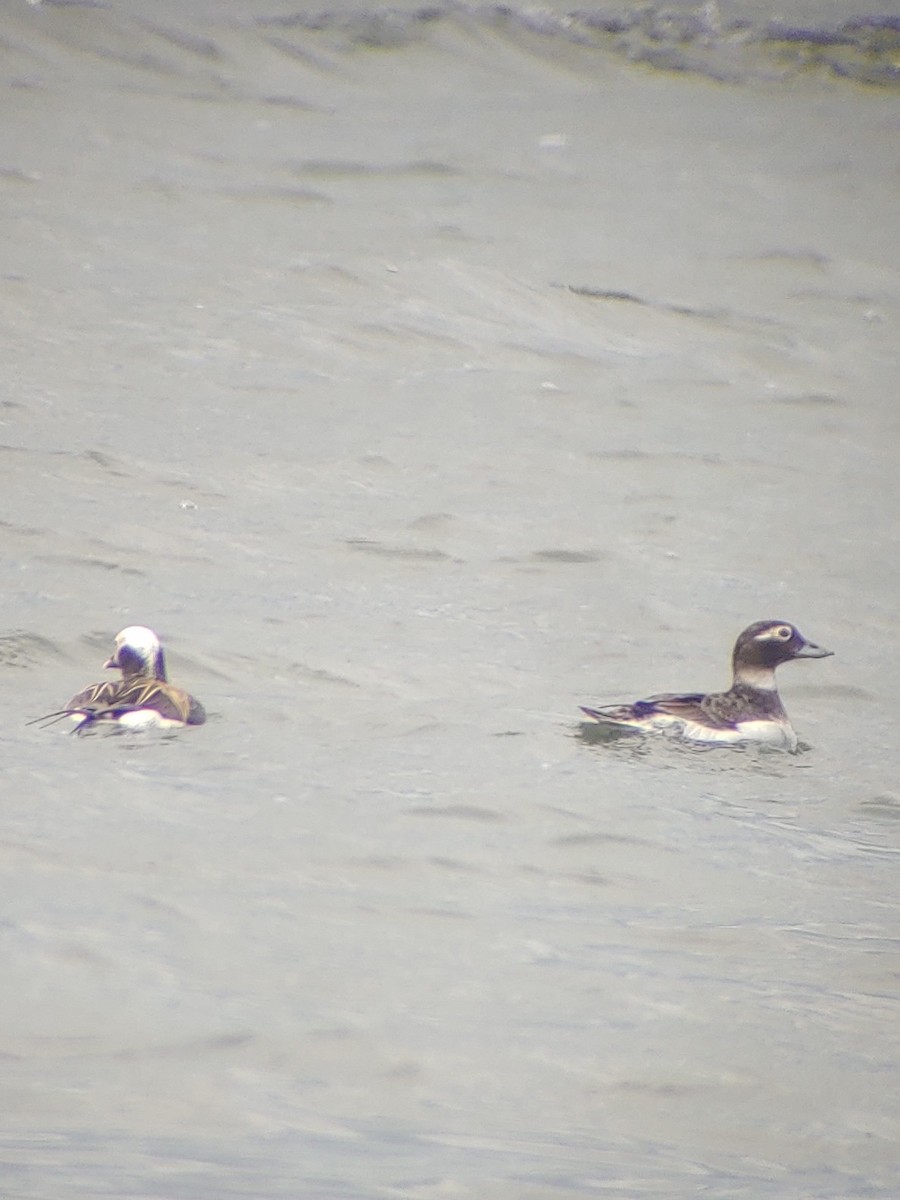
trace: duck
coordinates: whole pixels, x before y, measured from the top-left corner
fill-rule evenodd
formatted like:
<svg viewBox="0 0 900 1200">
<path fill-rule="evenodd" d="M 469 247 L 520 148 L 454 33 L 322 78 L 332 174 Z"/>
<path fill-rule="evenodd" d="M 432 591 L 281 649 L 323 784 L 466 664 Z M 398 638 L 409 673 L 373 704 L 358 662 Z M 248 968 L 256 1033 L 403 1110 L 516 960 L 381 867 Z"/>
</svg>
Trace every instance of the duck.
<svg viewBox="0 0 900 1200">
<path fill-rule="evenodd" d="M 792 623 L 780 620 L 763 620 L 751 624 L 737 637 L 732 656 L 733 680 L 729 690 L 717 693 L 665 693 L 631 703 L 598 707 L 581 707 L 581 711 L 593 721 L 610 728 L 643 732 L 669 732 L 689 742 L 720 744 L 760 743 L 797 753 L 798 740 L 777 690 L 775 672 L 778 665 L 797 659 L 830 657 L 833 652 L 808 640 Z"/>
<path fill-rule="evenodd" d="M 77 722 L 76 733 L 96 724 L 115 724 L 119 729 L 168 728 L 203 724 L 207 718 L 204 708 L 192 695 L 168 682 L 164 651 L 156 632 L 144 626 L 128 626 L 116 635 L 114 653 L 104 664 L 104 669 L 120 669 L 123 678 L 93 684 L 76 693 L 62 710 L 39 720 L 53 720 L 68 716 Z"/>
</svg>

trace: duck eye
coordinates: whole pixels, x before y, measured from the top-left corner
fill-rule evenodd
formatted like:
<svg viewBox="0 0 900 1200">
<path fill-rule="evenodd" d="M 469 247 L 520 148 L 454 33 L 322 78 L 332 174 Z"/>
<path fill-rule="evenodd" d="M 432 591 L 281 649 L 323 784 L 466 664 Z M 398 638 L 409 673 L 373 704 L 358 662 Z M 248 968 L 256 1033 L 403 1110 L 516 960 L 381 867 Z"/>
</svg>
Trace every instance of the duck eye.
<svg viewBox="0 0 900 1200">
<path fill-rule="evenodd" d="M 793 631 L 789 626 L 781 626 L 775 631 L 777 637 L 785 641 L 791 639 Z"/>
</svg>

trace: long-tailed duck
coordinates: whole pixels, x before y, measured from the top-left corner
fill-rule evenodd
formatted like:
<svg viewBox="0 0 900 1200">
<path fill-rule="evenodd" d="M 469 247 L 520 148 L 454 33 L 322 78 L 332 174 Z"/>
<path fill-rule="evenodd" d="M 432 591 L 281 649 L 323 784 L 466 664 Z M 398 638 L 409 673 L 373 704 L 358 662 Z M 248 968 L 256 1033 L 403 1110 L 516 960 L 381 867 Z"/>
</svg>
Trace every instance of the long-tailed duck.
<svg viewBox="0 0 900 1200">
<path fill-rule="evenodd" d="M 834 653 L 810 642 L 790 622 L 769 620 L 753 623 L 739 635 L 733 651 L 733 684 L 727 691 L 719 693 L 659 694 L 631 704 L 581 708 L 586 715 L 603 725 L 646 732 L 668 730 L 689 741 L 728 744 L 747 742 L 759 742 L 796 752 L 798 741 L 776 688 L 775 669 L 779 664 L 798 658 L 824 658 Z"/>
<path fill-rule="evenodd" d="M 163 649 L 157 636 L 151 629 L 139 625 L 124 628 L 116 637 L 114 654 L 104 663 L 104 668 L 119 668 L 123 674 L 121 680 L 101 682 L 87 687 L 75 695 L 61 711 L 49 715 L 49 719 L 69 716 L 77 721 L 76 732 L 96 723 L 114 723 L 121 728 L 138 729 L 153 726 L 168 728 L 187 725 L 200 725 L 206 721 L 206 713 L 201 704 L 186 692 L 168 682 Z"/>
</svg>

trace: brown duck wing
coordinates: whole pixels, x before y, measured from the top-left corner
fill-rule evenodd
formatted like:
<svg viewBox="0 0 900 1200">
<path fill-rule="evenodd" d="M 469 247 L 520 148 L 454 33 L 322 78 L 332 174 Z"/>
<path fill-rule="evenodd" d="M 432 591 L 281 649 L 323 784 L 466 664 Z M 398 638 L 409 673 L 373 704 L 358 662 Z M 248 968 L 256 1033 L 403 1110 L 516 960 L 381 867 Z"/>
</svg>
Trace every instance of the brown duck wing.
<svg viewBox="0 0 900 1200">
<path fill-rule="evenodd" d="M 120 680 L 111 680 L 92 685 L 84 689 L 71 698 L 65 707 L 65 711 L 99 707 L 104 707 L 114 702 L 117 694 L 123 688 Z"/>
<path fill-rule="evenodd" d="M 124 714 L 144 709 L 153 710 L 165 719 L 187 723 L 192 699 L 179 689 L 148 677 L 141 677 L 127 681 L 97 685 L 80 693 L 69 702 L 68 711 L 85 713 L 91 720 L 102 719 L 113 719 Z"/>
<path fill-rule="evenodd" d="M 135 707 L 144 708 L 152 708 L 165 718 L 182 721 L 189 725 L 200 725 L 206 722 L 206 713 L 202 705 L 187 692 L 170 684 L 148 681 L 143 691 L 143 697 L 135 701 Z"/>
<path fill-rule="evenodd" d="M 688 723 L 698 722 L 705 725 L 726 728 L 732 727 L 729 721 L 707 707 L 707 703 L 711 698 L 699 693 L 691 694 L 664 693 L 628 704 L 603 706 L 599 708 L 582 708 L 582 711 L 596 720 L 635 726 L 651 725 L 655 717 L 663 717 Z"/>
<path fill-rule="evenodd" d="M 123 711 L 133 711 L 141 709 L 150 709 L 156 712 L 163 718 L 188 723 L 191 699 L 184 691 L 159 681 L 145 678 L 124 686 L 115 698 L 114 707 Z"/>
<path fill-rule="evenodd" d="M 143 676 L 129 680 L 110 681 L 92 685 L 73 696 L 64 708 L 44 716 L 29 724 L 54 721 L 69 716 L 81 715 L 84 719 L 82 726 L 89 725 L 97 721 L 113 721 L 126 714 L 144 710 L 152 710 L 166 720 L 197 726 L 205 722 L 206 714 L 202 705 L 187 693 L 180 689 L 154 678 Z"/>
<path fill-rule="evenodd" d="M 711 694 L 692 693 L 694 694 L 663 694 L 651 697 L 634 705 L 635 715 L 643 717 L 651 717 L 655 714 L 662 714 L 691 724 L 695 723 L 722 729 L 736 729 L 736 719 L 740 715 L 727 693 Z"/>
</svg>

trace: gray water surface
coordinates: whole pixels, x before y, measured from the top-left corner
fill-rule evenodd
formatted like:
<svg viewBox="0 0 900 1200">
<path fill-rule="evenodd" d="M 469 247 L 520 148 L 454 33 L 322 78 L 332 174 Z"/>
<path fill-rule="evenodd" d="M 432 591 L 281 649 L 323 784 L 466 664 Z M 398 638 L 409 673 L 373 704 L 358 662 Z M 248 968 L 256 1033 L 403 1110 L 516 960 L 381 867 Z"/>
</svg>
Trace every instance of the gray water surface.
<svg viewBox="0 0 900 1200">
<path fill-rule="evenodd" d="M 797 57 L 775 46 L 768 7 L 693 9 L 694 35 L 647 8 L 642 23 L 585 37 L 561 8 L 444 7 L 371 11 L 227 2 L 213 6 L 8 4 L 0 182 L 3 233 L 0 473 L 3 940 L 0 1192 L 10 1200 L 116 1197 L 566 1200 L 570 1197 L 894 1198 L 900 1190 L 897 852 L 900 842 L 894 691 L 898 676 L 897 107 L 887 24 L 865 54 L 847 34 L 839 52 L 866 67 L 854 75 L 813 52 L 861 11 L 824 4 Z M 798 756 L 581 737 L 577 705 L 726 685 L 732 640 L 750 621 L 788 618 L 836 657 L 784 667 L 781 691 L 804 747 Z M 175 735 L 88 736 L 26 725 L 99 676 L 117 629 L 147 623 L 164 636 L 173 679 L 201 697 L 210 722 Z"/>
</svg>

